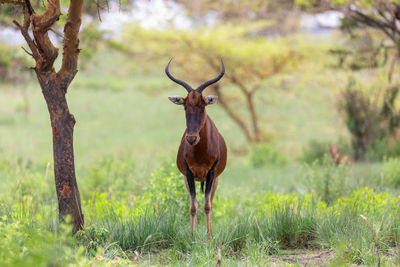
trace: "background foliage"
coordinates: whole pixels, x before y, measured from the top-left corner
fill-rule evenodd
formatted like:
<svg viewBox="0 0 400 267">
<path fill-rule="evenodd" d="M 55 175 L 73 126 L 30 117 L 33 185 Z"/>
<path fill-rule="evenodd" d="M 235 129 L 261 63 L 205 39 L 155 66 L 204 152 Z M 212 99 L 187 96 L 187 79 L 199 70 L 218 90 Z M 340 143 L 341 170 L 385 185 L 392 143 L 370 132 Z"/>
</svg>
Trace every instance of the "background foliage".
<svg viewBox="0 0 400 267">
<path fill-rule="evenodd" d="M 107 30 L 99 29 L 97 2 L 88 1 L 84 12 L 94 20 L 81 30 L 80 70 L 68 93 L 68 103 L 77 120 L 75 144 L 77 175 L 87 225 L 84 230 L 71 238 L 69 225 L 58 225 L 51 158 L 51 130 L 41 93 L 31 74 L 32 60 L 21 49 L 2 42 L 0 46 L 0 218 L 0 260 L 5 266 L 26 265 L 44 266 L 51 265 L 215 265 L 220 250 L 224 266 L 288 264 L 377 265 L 376 248 L 370 230 L 359 214 L 366 216 L 377 236 L 379 253 L 385 265 L 398 265 L 400 160 L 398 90 L 397 45 L 382 29 L 353 19 L 347 8 L 350 1 L 337 1 L 331 5 L 323 1 L 242 1 L 226 1 L 224 6 L 216 6 L 220 1 L 178 1 L 194 24 L 188 29 L 177 29 L 167 26 L 161 29 L 145 29 L 138 23 L 124 24 L 117 39 Z M 167 95 L 185 95 L 184 90 L 167 79 L 164 74 L 165 63 L 174 55 L 170 72 L 194 86 L 216 75 L 220 70 L 219 57 L 223 58 L 227 68 L 225 76 L 218 85 L 207 89 L 205 93 L 219 95 L 219 104 L 208 108 L 208 113 L 228 143 L 228 167 L 220 177 L 213 210 L 214 240 L 206 241 L 203 209 L 203 196 L 199 195 L 199 231 L 192 237 L 189 226 L 188 197 L 182 175 L 176 170 L 175 155 L 185 124 L 183 111 L 169 103 Z M 342 28 L 308 32 L 301 29 L 302 14 L 312 15 L 333 8 L 343 11 Z M 0 24 L 10 26 L 12 19 L 18 19 L 18 9 L 1 4 Z M 329 152 L 330 145 L 338 145 L 341 154 L 353 159 L 353 164 L 336 166 Z M 378 1 L 356 1 L 357 7 L 368 16 L 377 16 Z M 100 17 L 106 17 L 107 3 L 99 1 Z M 136 4 L 122 2 L 121 12 L 132 9 Z M 205 17 L 213 13 L 216 21 L 207 25 Z"/>
</svg>

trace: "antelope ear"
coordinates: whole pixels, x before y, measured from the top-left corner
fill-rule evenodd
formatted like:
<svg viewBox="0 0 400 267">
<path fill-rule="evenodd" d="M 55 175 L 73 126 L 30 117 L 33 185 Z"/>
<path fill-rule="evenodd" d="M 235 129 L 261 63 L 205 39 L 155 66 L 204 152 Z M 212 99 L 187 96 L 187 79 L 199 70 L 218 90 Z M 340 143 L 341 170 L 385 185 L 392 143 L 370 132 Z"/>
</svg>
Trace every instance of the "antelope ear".
<svg viewBox="0 0 400 267">
<path fill-rule="evenodd" d="M 205 101 L 205 102 L 207 105 L 211 105 L 215 103 L 216 103 L 216 102 L 218 98 L 219 97 L 212 95 L 208 95 L 210 96 L 206 96 Z"/>
<path fill-rule="evenodd" d="M 184 101 L 183 97 L 177 96 L 169 96 L 168 99 L 173 103 L 178 105 L 182 105 L 184 102 Z"/>
</svg>

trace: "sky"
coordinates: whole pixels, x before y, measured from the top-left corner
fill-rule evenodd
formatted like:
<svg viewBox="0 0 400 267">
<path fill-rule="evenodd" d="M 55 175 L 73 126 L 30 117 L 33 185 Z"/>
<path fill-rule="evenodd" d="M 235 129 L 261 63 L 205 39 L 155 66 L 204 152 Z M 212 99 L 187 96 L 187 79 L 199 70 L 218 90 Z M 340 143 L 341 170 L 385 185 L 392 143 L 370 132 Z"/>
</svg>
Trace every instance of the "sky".
<svg viewBox="0 0 400 267">
<path fill-rule="evenodd" d="M 194 23 L 185 13 L 184 7 L 172 1 L 166 0 L 136 0 L 132 9 L 126 11 L 121 9 L 117 2 L 113 1 L 109 3 L 109 7 L 101 12 L 101 23 L 97 17 L 84 16 L 81 29 L 91 23 L 99 23 L 99 29 L 110 32 L 106 37 L 119 39 L 122 35 L 125 26 L 131 23 L 138 23 L 142 28 L 149 29 L 157 29 L 161 30 L 166 28 L 185 29 L 189 29 L 195 27 Z M 319 31 L 338 27 L 343 14 L 335 11 L 329 11 L 319 14 L 302 14 L 300 21 L 301 29 L 313 33 L 318 33 Z M 0 26 L 0 40 L 14 46 L 20 46 L 26 43 L 20 33 L 12 24 L 9 28 Z M 202 23 L 212 26 L 215 22 L 216 13 L 210 12 L 204 18 Z M 49 32 L 50 39 L 55 43 L 60 43 L 59 38 L 54 33 Z"/>
</svg>

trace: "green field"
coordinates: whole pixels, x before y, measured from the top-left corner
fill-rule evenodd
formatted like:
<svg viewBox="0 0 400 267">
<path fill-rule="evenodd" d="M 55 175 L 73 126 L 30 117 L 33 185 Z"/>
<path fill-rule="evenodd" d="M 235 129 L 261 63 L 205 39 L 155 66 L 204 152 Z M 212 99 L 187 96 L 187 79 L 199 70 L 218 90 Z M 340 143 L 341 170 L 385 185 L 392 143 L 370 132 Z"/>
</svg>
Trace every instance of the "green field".
<svg viewBox="0 0 400 267">
<path fill-rule="evenodd" d="M 257 106 L 261 119 L 261 127 L 271 140 L 271 145 L 285 157 L 285 162 L 254 167 L 249 146 L 239 129 L 218 105 L 206 109 L 228 144 L 228 165 L 220 178 L 213 211 L 214 241 L 207 241 L 201 196 L 199 203 L 198 232 L 192 237 L 190 233 L 189 202 L 183 179 L 174 165 L 176 152 L 185 126 L 184 111 L 167 100 L 168 95 L 183 95 L 185 91 L 171 83 L 163 74 L 163 66 L 154 66 L 154 72 L 147 75 L 135 70 L 133 62 L 128 62 L 119 54 L 103 54 L 94 60 L 94 64 L 78 73 L 68 92 L 69 107 L 76 119 L 74 146 L 78 183 L 81 193 L 87 229 L 71 239 L 68 226 L 57 226 L 57 206 L 52 169 L 51 129 L 45 102 L 34 79 L 26 84 L 0 84 L 0 240 L 3 245 L 0 251 L 0 260 L 5 266 L 76 265 L 149 265 L 215 266 L 220 251 L 223 266 L 270 265 L 282 266 L 287 264 L 295 266 L 328 264 L 337 265 L 373 265 L 377 263 L 374 242 L 369 228 L 359 215 L 364 213 L 377 233 L 380 255 L 384 264 L 388 266 L 400 264 L 397 243 L 400 237 L 399 205 L 396 162 L 362 162 L 350 167 L 335 168 L 329 157 L 319 163 L 307 164 L 302 160 L 303 152 L 315 140 L 335 143 L 339 140 L 349 141 L 349 135 L 337 108 L 336 96 L 349 77 L 344 71 L 329 67 L 332 59 L 303 66 L 295 73 L 278 75 L 267 81 L 257 95 Z M 235 98 L 239 93 L 227 83 L 224 92 Z"/>
</svg>

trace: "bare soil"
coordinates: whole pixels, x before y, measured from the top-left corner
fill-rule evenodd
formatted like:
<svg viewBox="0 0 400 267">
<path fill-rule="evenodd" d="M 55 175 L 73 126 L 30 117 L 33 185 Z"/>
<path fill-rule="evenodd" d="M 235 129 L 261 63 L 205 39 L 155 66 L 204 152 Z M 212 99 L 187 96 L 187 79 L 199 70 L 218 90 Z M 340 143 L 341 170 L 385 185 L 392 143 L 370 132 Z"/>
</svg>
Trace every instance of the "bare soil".
<svg viewBox="0 0 400 267">
<path fill-rule="evenodd" d="M 272 257 L 272 261 L 275 266 L 286 266 L 286 263 L 294 264 L 295 263 L 305 266 L 326 266 L 334 256 L 334 251 L 296 251 L 286 255 L 274 256 Z"/>
</svg>

